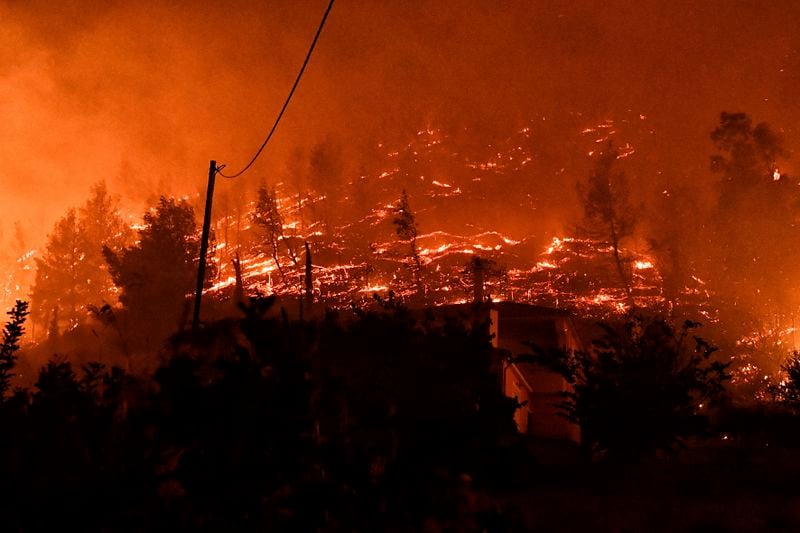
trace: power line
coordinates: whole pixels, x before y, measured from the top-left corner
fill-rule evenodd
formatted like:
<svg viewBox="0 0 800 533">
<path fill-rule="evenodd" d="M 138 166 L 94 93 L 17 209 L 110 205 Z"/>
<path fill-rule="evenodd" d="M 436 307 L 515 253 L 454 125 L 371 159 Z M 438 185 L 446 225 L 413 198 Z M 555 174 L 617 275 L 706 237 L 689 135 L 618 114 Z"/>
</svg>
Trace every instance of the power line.
<svg viewBox="0 0 800 533">
<path fill-rule="evenodd" d="M 330 0 L 307 54 L 292 87 L 271 129 L 262 144 L 245 167 L 235 174 L 227 175 L 220 170 L 225 166 L 221 165 L 216 172 L 224 178 L 233 179 L 239 177 L 247 171 L 255 162 L 261 154 L 275 132 L 279 123 L 283 116 L 302 77 L 319 38 L 328 16 L 334 4 L 334 0 Z"/>
</svg>

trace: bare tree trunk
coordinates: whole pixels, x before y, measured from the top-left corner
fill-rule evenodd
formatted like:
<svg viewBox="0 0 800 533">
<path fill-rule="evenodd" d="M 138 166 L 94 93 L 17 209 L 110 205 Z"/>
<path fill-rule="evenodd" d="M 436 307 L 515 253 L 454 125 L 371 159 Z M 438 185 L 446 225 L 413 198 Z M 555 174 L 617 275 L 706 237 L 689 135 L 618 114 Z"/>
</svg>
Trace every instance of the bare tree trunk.
<svg viewBox="0 0 800 533">
<path fill-rule="evenodd" d="M 615 229 L 612 226 L 612 245 L 614 258 L 617 270 L 624 288 L 628 302 L 631 307 L 635 309 L 636 305 L 632 295 L 631 281 L 628 278 L 619 249 L 619 240 L 617 237 Z"/>
<path fill-rule="evenodd" d="M 244 291 L 242 275 L 241 268 L 241 264 L 239 256 L 238 251 L 232 261 L 235 273 L 235 281 L 234 300 L 236 303 L 243 302 L 244 298 Z"/>
<path fill-rule="evenodd" d="M 285 282 L 285 274 L 282 267 L 279 259 L 278 250 L 278 243 L 275 234 L 271 230 L 270 235 L 271 247 L 273 260 L 274 260 L 282 280 Z"/>
</svg>

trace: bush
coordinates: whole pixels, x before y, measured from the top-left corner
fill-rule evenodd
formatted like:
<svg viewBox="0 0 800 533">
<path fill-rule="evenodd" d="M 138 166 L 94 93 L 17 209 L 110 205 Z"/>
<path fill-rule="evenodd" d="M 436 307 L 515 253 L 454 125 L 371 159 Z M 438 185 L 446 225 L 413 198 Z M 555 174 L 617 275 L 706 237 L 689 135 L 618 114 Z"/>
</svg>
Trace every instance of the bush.
<svg viewBox="0 0 800 533">
<path fill-rule="evenodd" d="M 665 319 L 634 317 L 620 325 L 599 324 L 603 331 L 601 338 L 594 341 L 592 350 L 575 352 L 557 351 L 545 352 L 535 349 L 531 360 L 544 365 L 563 376 L 572 386 L 560 405 L 563 415 L 581 427 L 583 445 L 590 451 L 606 453 L 610 459 L 624 461 L 633 460 L 659 449 L 669 449 L 687 437 L 702 433 L 707 426 L 707 417 L 702 414 L 704 407 L 724 390 L 723 384 L 729 377 L 726 371 L 728 365 L 711 359 L 716 348 L 690 332 L 700 325 L 687 320 L 678 332 Z"/>
</svg>

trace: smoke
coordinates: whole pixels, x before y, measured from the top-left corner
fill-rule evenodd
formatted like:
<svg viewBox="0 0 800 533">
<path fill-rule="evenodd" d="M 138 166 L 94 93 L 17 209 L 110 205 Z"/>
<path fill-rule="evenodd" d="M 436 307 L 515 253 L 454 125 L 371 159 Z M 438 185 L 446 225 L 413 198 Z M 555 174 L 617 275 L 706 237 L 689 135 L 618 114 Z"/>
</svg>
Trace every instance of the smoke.
<svg viewBox="0 0 800 533">
<path fill-rule="evenodd" d="M 644 198 L 670 180 L 707 187 L 714 178 L 708 173 L 709 135 L 721 110 L 742 110 L 784 132 L 790 151 L 797 143 L 800 40 L 794 26 L 800 8 L 794 1 L 620 2 L 515 0 L 498 4 L 474 0 L 383 2 L 337 1 L 313 59 L 273 143 L 245 181 L 284 175 L 294 150 L 333 137 L 342 148 L 348 172 L 358 167 L 360 154 L 379 143 L 433 124 L 456 132 L 465 127 L 473 138 L 491 140 L 523 123 L 536 122 L 544 175 L 540 179 L 553 189 L 568 191 L 561 209 L 574 211 L 573 185 L 591 165 L 584 148 L 573 140 L 580 128 L 611 118 L 619 125 L 618 142 L 631 144 L 637 151 L 623 165 Z M 65 209 L 83 202 L 91 184 L 104 178 L 134 212 L 157 193 L 191 194 L 203 188 L 208 161 L 215 158 L 235 171 L 249 159 L 277 113 L 325 7 L 326 1 L 128 2 L 7 2 L 0 3 L 0 182 L 3 235 L 8 238 L 13 221 L 21 221 L 32 241 L 41 240 Z M 241 185 L 223 182 L 222 189 Z"/>
</svg>

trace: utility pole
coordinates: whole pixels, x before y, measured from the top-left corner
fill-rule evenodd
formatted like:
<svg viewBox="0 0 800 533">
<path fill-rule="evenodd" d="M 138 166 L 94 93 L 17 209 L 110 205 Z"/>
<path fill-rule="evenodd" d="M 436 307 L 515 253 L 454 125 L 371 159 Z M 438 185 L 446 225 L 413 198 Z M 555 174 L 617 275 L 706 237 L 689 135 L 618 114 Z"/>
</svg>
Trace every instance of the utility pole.
<svg viewBox="0 0 800 533">
<path fill-rule="evenodd" d="M 216 161 L 211 160 L 209 167 L 207 191 L 202 232 L 200 254 L 198 268 L 197 283 L 195 295 L 192 327 L 192 331 L 196 332 L 199 326 L 202 292 L 203 288 L 210 229 L 212 204 L 216 173 L 217 173 Z"/>
</svg>

